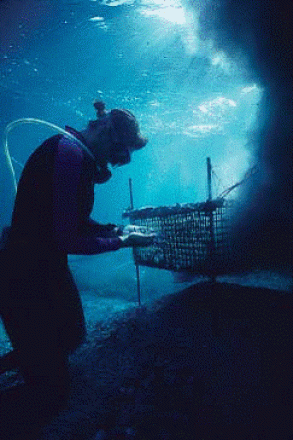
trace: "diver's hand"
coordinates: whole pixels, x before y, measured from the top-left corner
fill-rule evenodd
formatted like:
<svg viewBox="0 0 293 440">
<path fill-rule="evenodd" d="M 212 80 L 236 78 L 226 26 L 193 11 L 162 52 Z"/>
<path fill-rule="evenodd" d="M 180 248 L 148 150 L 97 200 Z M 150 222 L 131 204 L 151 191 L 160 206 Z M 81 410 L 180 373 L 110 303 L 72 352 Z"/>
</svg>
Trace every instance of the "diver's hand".
<svg viewBox="0 0 293 440">
<path fill-rule="evenodd" d="M 132 225 L 128 225 L 124 226 L 120 226 L 118 229 L 117 227 L 117 235 L 124 235 L 132 233 L 137 233 L 148 234 L 153 233 L 153 231 L 148 229 L 144 226 Z"/>
<path fill-rule="evenodd" d="M 131 232 L 133 233 L 126 234 L 121 237 L 120 238 L 122 242 L 122 247 L 143 247 L 148 246 L 153 244 L 156 237 L 156 234 L 152 233 L 148 234 L 144 234 L 139 232 Z"/>
</svg>

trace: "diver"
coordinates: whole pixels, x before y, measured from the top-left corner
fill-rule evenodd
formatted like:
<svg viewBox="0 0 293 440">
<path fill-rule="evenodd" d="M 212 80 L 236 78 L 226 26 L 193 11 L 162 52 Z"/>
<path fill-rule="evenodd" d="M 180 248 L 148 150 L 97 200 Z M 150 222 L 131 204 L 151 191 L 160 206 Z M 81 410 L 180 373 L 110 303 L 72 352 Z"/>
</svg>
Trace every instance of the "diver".
<svg viewBox="0 0 293 440">
<path fill-rule="evenodd" d="M 0 373 L 12 369 L 18 369 L 22 375 L 27 391 L 27 398 L 44 417 L 54 415 L 66 404 L 70 391 L 70 379 L 68 357 L 84 340 L 86 334 L 85 321 L 79 294 L 68 265 L 68 254 L 98 254 L 134 246 L 146 246 L 152 244 L 155 238 L 153 233 L 143 232 L 136 227 L 119 227 L 113 224 L 99 224 L 90 217 L 94 202 L 94 185 L 106 182 L 111 176 L 110 165 L 114 167 L 128 164 L 134 151 L 139 150 L 147 145 L 147 139 L 140 134 L 138 122 L 132 113 L 123 109 L 105 110 L 105 104 L 99 101 L 94 103 L 98 118 L 90 122 L 81 133 L 70 127 L 65 127 L 70 136 L 59 134 L 48 139 L 31 154 L 20 177 L 9 231 L 5 230 L 5 245 L 1 252 L 1 284 L 0 313 L 13 350 L 0 360 Z M 2 410 L 8 403 L 2 401 Z"/>
</svg>

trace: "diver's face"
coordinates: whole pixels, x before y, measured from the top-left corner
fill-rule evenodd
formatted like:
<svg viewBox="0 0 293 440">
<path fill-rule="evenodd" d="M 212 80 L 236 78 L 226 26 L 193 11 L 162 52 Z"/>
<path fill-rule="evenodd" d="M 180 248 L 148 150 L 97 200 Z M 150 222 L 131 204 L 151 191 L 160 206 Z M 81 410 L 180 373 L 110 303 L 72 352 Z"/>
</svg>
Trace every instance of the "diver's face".
<svg viewBox="0 0 293 440">
<path fill-rule="evenodd" d="M 109 151 L 109 162 L 112 166 L 117 167 L 125 165 L 131 162 L 131 155 L 132 151 L 131 147 L 127 145 L 115 135 L 110 127 L 108 132 L 110 145 L 111 145 Z"/>
<path fill-rule="evenodd" d="M 124 143 L 115 132 L 111 124 L 111 120 L 106 117 L 98 121 L 90 121 L 88 127 L 90 134 L 91 146 L 94 154 L 98 162 L 105 164 L 108 163 L 115 167 L 119 167 L 130 163 L 133 150 L 129 145 L 124 144 Z"/>
</svg>

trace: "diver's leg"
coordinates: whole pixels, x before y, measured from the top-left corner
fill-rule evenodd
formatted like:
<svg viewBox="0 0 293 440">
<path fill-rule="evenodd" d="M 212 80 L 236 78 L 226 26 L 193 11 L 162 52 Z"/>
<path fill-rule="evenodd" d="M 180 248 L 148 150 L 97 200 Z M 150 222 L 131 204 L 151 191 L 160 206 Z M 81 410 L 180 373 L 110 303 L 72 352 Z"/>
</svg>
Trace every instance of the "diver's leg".
<svg viewBox="0 0 293 440">
<path fill-rule="evenodd" d="M 70 378 L 67 355 L 64 353 L 59 353 L 52 349 L 41 352 L 39 350 L 33 357 L 33 359 L 25 360 L 22 364 L 20 370 L 25 382 L 29 389 L 34 401 L 33 406 L 38 413 L 39 419 L 56 416 L 59 411 L 65 407 L 69 397 L 70 389 Z"/>
<path fill-rule="evenodd" d="M 68 356 L 61 341 L 58 323 L 54 322 L 55 314 L 48 308 L 45 310 L 36 309 L 30 312 L 31 324 L 26 326 L 26 333 L 21 342 L 19 349 L 20 370 L 25 382 L 32 391 L 35 397 L 37 404 L 44 413 L 54 413 L 65 404 L 69 396 L 70 386 L 70 380 Z"/>
<path fill-rule="evenodd" d="M 29 331 L 22 332 L 23 336 L 21 339 L 13 338 L 18 347 L 18 356 L 19 369 L 24 379 L 24 384 L 20 384 L 7 389 L 0 393 L 0 438 L 4 440 L 32 440 L 38 438 L 38 434 L 43 427 L 52 420 L 65 405 L 69 396 L 70 386 L 70 381 L 67 355 L 61 350 L 56 342 L 56 337 L 49 341 L 47 337 L 43 338 L 36 334 L 40 329 L 37 325 L 36 332 Z M 11 352 L 12 362 L 16 350 Z M 15 332 L 14 336 L 19 336 L 19 332 Z M 9 356 L 4 360 L 9 362 Z"/>
<path fill-rule="evenodd" d="M 56 298 L 55 302 L 56 306 L 58 319 L 60 323 L 60 340 L 61 338 L 65 351 L 72 352 L 85 341 L 86 333 L 86 325 L 81 301 L 79 293 L 72 275 L 69 269 L 65 270 L 61 279 L 58 284 L 58 286 L 55 290 L 56 294 Z"/>
<path fill-rule="evenodd" d="M 33 438 L 31 431 L 36 431 L 46 424 L 64 408 L 68 399 L 70 390 L 70 379 L 67 354 L 60 343 L 60 334 L 48 307 L 44 310 L 31 307 L 28 309 L 15 307 L 10 309 L 7 322 L 7 328 L 13 347 L 18 351 L 19 370 L 24 380 L 24 385 L 20 385 L 0 396 L 0 438 L 22 440 L 21 434 L 25 432 L 24 439 Z"/>
</svg>

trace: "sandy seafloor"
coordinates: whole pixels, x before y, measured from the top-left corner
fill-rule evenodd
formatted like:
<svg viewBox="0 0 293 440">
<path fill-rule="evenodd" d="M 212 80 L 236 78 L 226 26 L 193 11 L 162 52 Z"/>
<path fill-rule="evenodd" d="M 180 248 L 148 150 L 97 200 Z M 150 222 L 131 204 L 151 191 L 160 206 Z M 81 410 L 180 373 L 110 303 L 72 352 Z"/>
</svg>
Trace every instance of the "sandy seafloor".
<svg viewBox="0 0 293 440">
<path fill-rule="evenodd" d="M 175 291 L 145 302 L 139 309 L 135 301 L 114 297 L 97 296 L 94 291 L 80 291 L 88 325 L 87 341 L 71 358 L 72 392 L 67 408 L 40 432 L 39 440 L 145 439 L 180 439 L 289 440 L 293 439 L 292 334 L 292 280 L 274 273 L 257 272 L 240 276 L 220 277 L 215 285 L 204 279 L 177 285 Z M 7 373 L 0 378 L 1 390 L 22 380 L 17 373 Z M 6 339 L 1 337 L 1 349 L 4 353 L 10 348 Z"/>
</svg>

